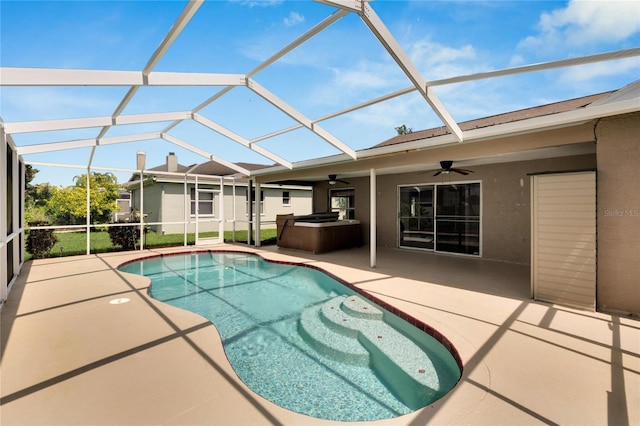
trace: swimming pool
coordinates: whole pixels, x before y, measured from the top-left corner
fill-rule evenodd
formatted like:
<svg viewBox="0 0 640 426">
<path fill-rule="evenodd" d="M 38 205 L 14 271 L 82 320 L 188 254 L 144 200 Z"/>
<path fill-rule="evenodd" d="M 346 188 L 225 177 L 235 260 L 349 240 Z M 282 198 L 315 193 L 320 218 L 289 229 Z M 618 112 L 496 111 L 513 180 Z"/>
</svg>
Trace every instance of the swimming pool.
<svg viewBox="0 0 640 426">
<path fill-rule="evenodd" d="M 121 271 L 144 275 L 151 279 L 150 296 L 156 299 L 203 316 L 214 324 L 220 334 L 229 361 L 240 379 L 255 392 L 278 405 L 296 412 L 324 419 L 344 421 L 367 421 L 397 417 L 425 406 L 440 398 L 455 386 L 460 377 L 459 361 L 434 338 L 365 298 L 330 276 L 316 269 L 295 265 L 269 262 L 254 254 L 237 252 L 196 252 L 184 254 L 159 256 L 128 263 L 119 267 Z"/>
</svg>

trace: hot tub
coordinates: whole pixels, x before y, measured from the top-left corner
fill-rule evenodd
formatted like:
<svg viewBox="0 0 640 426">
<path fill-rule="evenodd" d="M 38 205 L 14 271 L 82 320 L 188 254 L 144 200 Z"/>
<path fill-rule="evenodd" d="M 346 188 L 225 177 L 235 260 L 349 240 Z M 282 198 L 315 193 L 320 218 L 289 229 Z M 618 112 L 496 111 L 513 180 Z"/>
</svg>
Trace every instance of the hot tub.
<svg viewBox="0 0 640 426">
<path fill-rule="evenodd" d="M 303 216 L 285 215 L 277 215 L 276 221 L 277 225 L 277 247 L 308 251 L 316 254 L 348 248 L 362 246 L 362 239 L 360 222 L 356 220 L 337 220 L 337 213 L 322 213 Z"/>
</svg>

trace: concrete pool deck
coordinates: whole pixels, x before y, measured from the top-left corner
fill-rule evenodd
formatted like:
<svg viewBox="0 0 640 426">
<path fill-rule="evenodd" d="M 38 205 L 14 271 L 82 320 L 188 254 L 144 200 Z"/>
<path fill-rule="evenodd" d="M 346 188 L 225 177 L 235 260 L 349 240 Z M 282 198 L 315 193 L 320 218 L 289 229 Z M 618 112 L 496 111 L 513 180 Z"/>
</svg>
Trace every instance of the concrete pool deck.
<svg viewBox="0 0 640 426">
<path fill-rule="evenodd" d="M 147 296 L 148 279 L 115 270 L 123 262 L 143 256 L 192 250 L 183 248 L 152 250 L 27 261 L 1 312 L 2 357 L 0 415 L 2 425 L 71 424 L 152 425 L 260 425 L 267 424 L 300 425 L 340 424 L 293 413 L 274 405 L 251 391 L 239 380 L 228 363 L 215 327 L 203 318 L 156 301 Z M 626 317 L 577 310 L 529 300 L 529 267 L 468 258 L 392 249 L 379 249 L 377 269 L 370 269 L 368 247 L 318 255 L 267 247 L 259 250 L 237 245 L 221 245 L 208 248 L 256 252 L 268 259 L 311 264 L 340 277 L 440 331 L 456 346 L 464 364 L 463 376 L 453 391 L 433 404 L 408 415 L 375 423 L 390 425 L 514 425 L 518 424 L 609 425 L 640 424 L 640 322 Z M 129 303 L 108 303 L 127 298 Z"/>
</svg>

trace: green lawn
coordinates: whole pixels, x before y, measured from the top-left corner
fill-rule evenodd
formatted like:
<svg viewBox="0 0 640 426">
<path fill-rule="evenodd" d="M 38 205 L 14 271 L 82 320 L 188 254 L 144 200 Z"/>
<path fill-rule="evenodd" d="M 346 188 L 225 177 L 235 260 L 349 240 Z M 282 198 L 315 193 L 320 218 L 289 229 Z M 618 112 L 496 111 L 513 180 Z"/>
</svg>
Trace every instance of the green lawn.
<svg viewBox="0 0 640 426">
<path fill-rule="evenodd" d="M 50 257 L 70 256 L 86 254 L 86 232 L 56 232 L 57 242 L 50 251 Z M 168 234 L 162 235 L 150 231 L 145 236 L 145 247 L 162 247 L 183 245 L 184 239 L 184 234 Z M 97 253 L 115 251 L 120 251 L 121 247 L 112 245 L 107 231 L 98 231 L 90 233 L 90 243 L 91 253 Z M 270 245 L 275 244 L 277 231 L 276 229 L 262 229 L 261 236 L 262 245 Z M 247 238 L 247 230 L 242 231 L 240 230 L 235 232 L 236 242 L 246 242 Z M 195 244 L 195 234 L 191 233 L 187 235 L 187 244 L 191 245 Z M 201 237 L 214 237 L 218 236 L 218 232 L 211 232 L 207 233 L 200 233 Z M 232 231 L 225 231 L 224 237 L 229 243 L 232 239 Z M 32 258 L 31 253 L 25 253 L 25 259 L 28 260 Z"/>
</svg>

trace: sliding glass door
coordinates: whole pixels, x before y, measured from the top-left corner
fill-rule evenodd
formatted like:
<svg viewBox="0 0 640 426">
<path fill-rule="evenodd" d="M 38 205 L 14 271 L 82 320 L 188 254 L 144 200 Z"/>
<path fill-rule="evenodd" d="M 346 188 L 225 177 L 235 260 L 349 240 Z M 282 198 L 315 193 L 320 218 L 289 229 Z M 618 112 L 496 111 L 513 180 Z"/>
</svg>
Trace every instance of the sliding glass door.
<svg viewBox="0 0 640 426">
<path fill-rule="evenodd" d="M 436 250 L 445 252 L 480 255 L 480 184 L 475 182 L 470 184 L 444 185 L 438 185 L 436 197 L 437 201 L 436 210 Z"/>
<path fill-rule="evenodd" d="M 399 188 L 398 219 L 398 237 L 400 247 L 416 248 L 432 250 L 443 252 L 480 255 L 480 183 L 462 183 L 458 184 L 438 184 L 403 186 Z"/>
<path fill-rule="evenodd" d="M 427 249 L 434 249 L 434 230 L 433 185 L 420 186 L 401 187 L 399 195 L 400 199 L 399 208 L 399 245 L 402 247 L 411 247 Z"/>
</svg>

